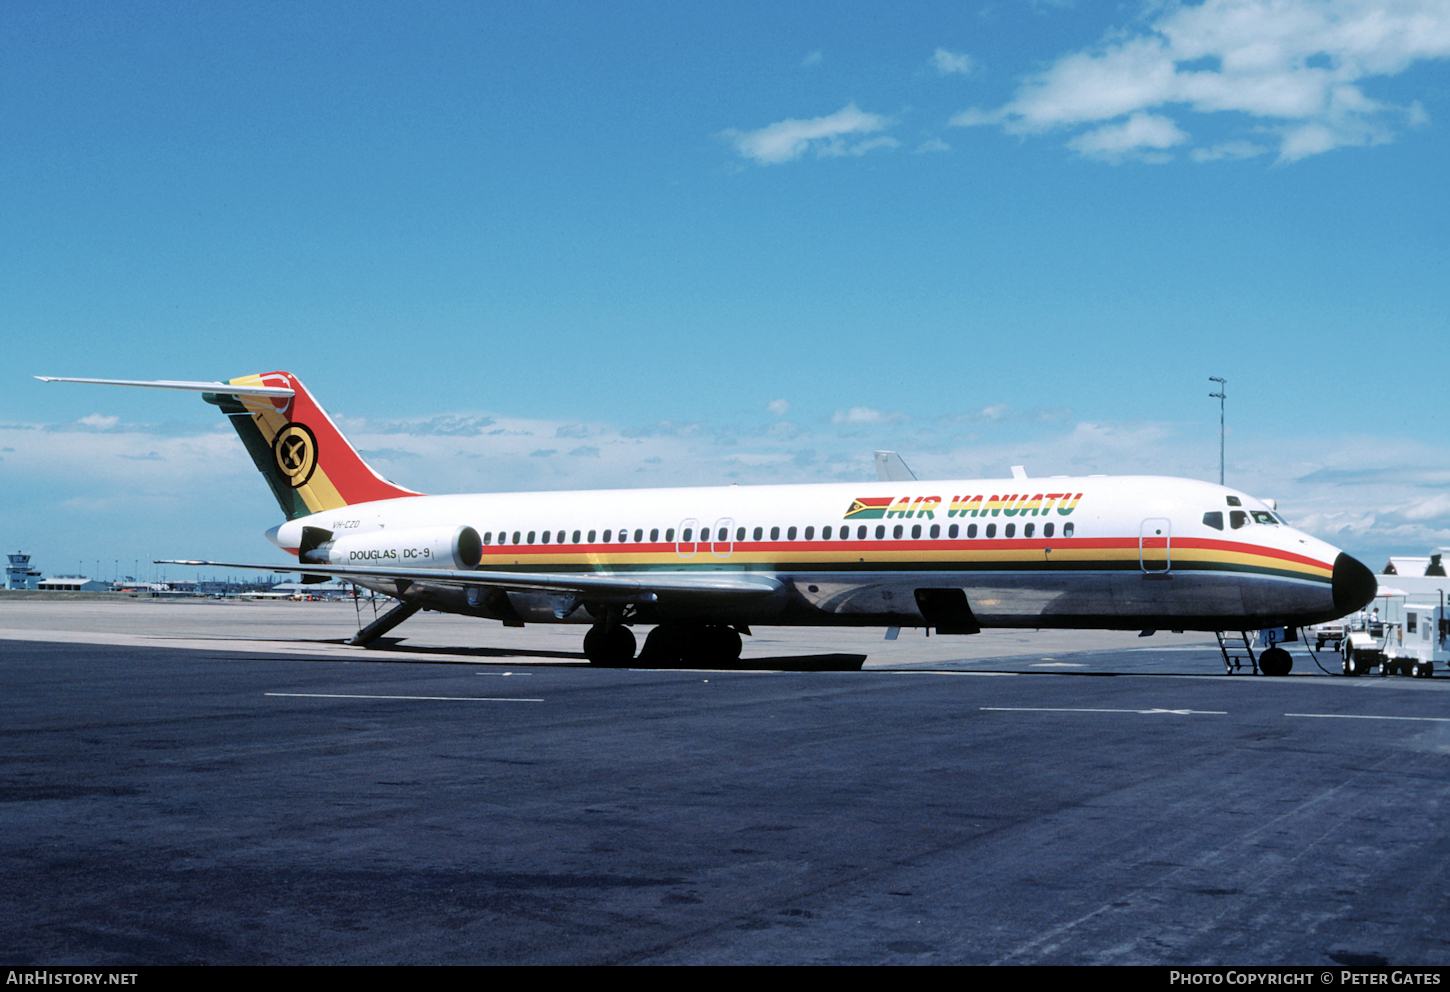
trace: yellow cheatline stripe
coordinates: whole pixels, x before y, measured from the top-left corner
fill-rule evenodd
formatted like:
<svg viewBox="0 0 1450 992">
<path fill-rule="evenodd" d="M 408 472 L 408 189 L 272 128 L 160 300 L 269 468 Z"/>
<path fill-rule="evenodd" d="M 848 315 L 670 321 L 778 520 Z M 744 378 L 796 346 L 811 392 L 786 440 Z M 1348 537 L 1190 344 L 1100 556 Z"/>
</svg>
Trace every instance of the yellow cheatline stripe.
<svg viewBox="0 0 1450 992">
<path fill-rule="evenodd" d="M 1243 552 L 1233 552 L 1217 550 L 1189 548 L 1181 551 L 1175 550 L 1173 555 L 1174 561 L 1198 561 L 1212 563 L 1237 564 L 1293 571 L 1323 577 L 1331 577 L 1332 568 L 1287 560 L 1276 556 Z"/>
</svg>

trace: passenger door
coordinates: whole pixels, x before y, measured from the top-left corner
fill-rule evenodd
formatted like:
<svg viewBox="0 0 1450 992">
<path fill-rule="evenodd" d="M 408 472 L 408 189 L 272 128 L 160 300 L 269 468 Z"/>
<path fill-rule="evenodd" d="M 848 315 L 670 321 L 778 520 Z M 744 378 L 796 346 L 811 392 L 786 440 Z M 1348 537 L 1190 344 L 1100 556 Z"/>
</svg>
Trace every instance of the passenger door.
<svg viewBox="0 0 1450 992">
<path fill-rule="evenodd" d="M 1146 518 L 1140 525 L 1139 548 L 1141 570 L 1146 573 L 1165 573 L 1171 570 L 1171 521 L 1167 518 Z"/>
</svg>

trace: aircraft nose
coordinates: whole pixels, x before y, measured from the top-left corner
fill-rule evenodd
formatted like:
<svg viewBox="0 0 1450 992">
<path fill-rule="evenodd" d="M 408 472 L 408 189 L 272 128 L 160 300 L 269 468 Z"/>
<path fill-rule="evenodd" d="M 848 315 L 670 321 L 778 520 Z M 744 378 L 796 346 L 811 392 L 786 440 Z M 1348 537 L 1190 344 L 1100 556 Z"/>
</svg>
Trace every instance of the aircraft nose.
<svg viewBox="0 0 1450 992">
<path fill-rule="evenodd" d="M 1342 616 L 1357 611 L 1374 599 L 1377 592 L 1377 578 L 1370 569 L 1342 551 L 1335 560 L 1332 576 L 1332 591 L 1335 606 Z"/>
</svg>

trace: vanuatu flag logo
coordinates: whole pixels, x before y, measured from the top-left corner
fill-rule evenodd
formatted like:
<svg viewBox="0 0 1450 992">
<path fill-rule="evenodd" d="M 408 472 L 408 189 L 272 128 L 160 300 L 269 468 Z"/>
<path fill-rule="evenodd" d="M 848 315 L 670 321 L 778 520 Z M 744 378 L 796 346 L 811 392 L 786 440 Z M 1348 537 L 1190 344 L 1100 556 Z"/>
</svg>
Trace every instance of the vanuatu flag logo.
<svg viewBox="0 0 1450 992">
<path fill-rule="evenodd" d="M 858 498 L 854 500 L 846 512 L 843 519 L 873 519 L 882 518 L 893 501 L 893 497 L 875 497 L 873 498 Z"/>
</svg>

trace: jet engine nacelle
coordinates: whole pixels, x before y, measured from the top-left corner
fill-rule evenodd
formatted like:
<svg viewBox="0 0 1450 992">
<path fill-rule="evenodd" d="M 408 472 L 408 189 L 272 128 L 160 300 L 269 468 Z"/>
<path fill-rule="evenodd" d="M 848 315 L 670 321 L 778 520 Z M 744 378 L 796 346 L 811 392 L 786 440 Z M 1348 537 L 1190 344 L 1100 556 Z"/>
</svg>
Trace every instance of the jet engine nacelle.
<svg viewBox="0 0 1450 992">
<path fill-rule="evenodd" d="M 318 560 L 317 553 L 325 550 L 327 563 L 334 565 L 394 565 L 404 567 L 456 569 L 473 569 L 480 563 L 482 551 L 482 541 L 476 529 L 466 525 L 453 528 L 437 527 L 374 532 L 341 537 L 311 552 L 312 560 Z"/>
</svg>

